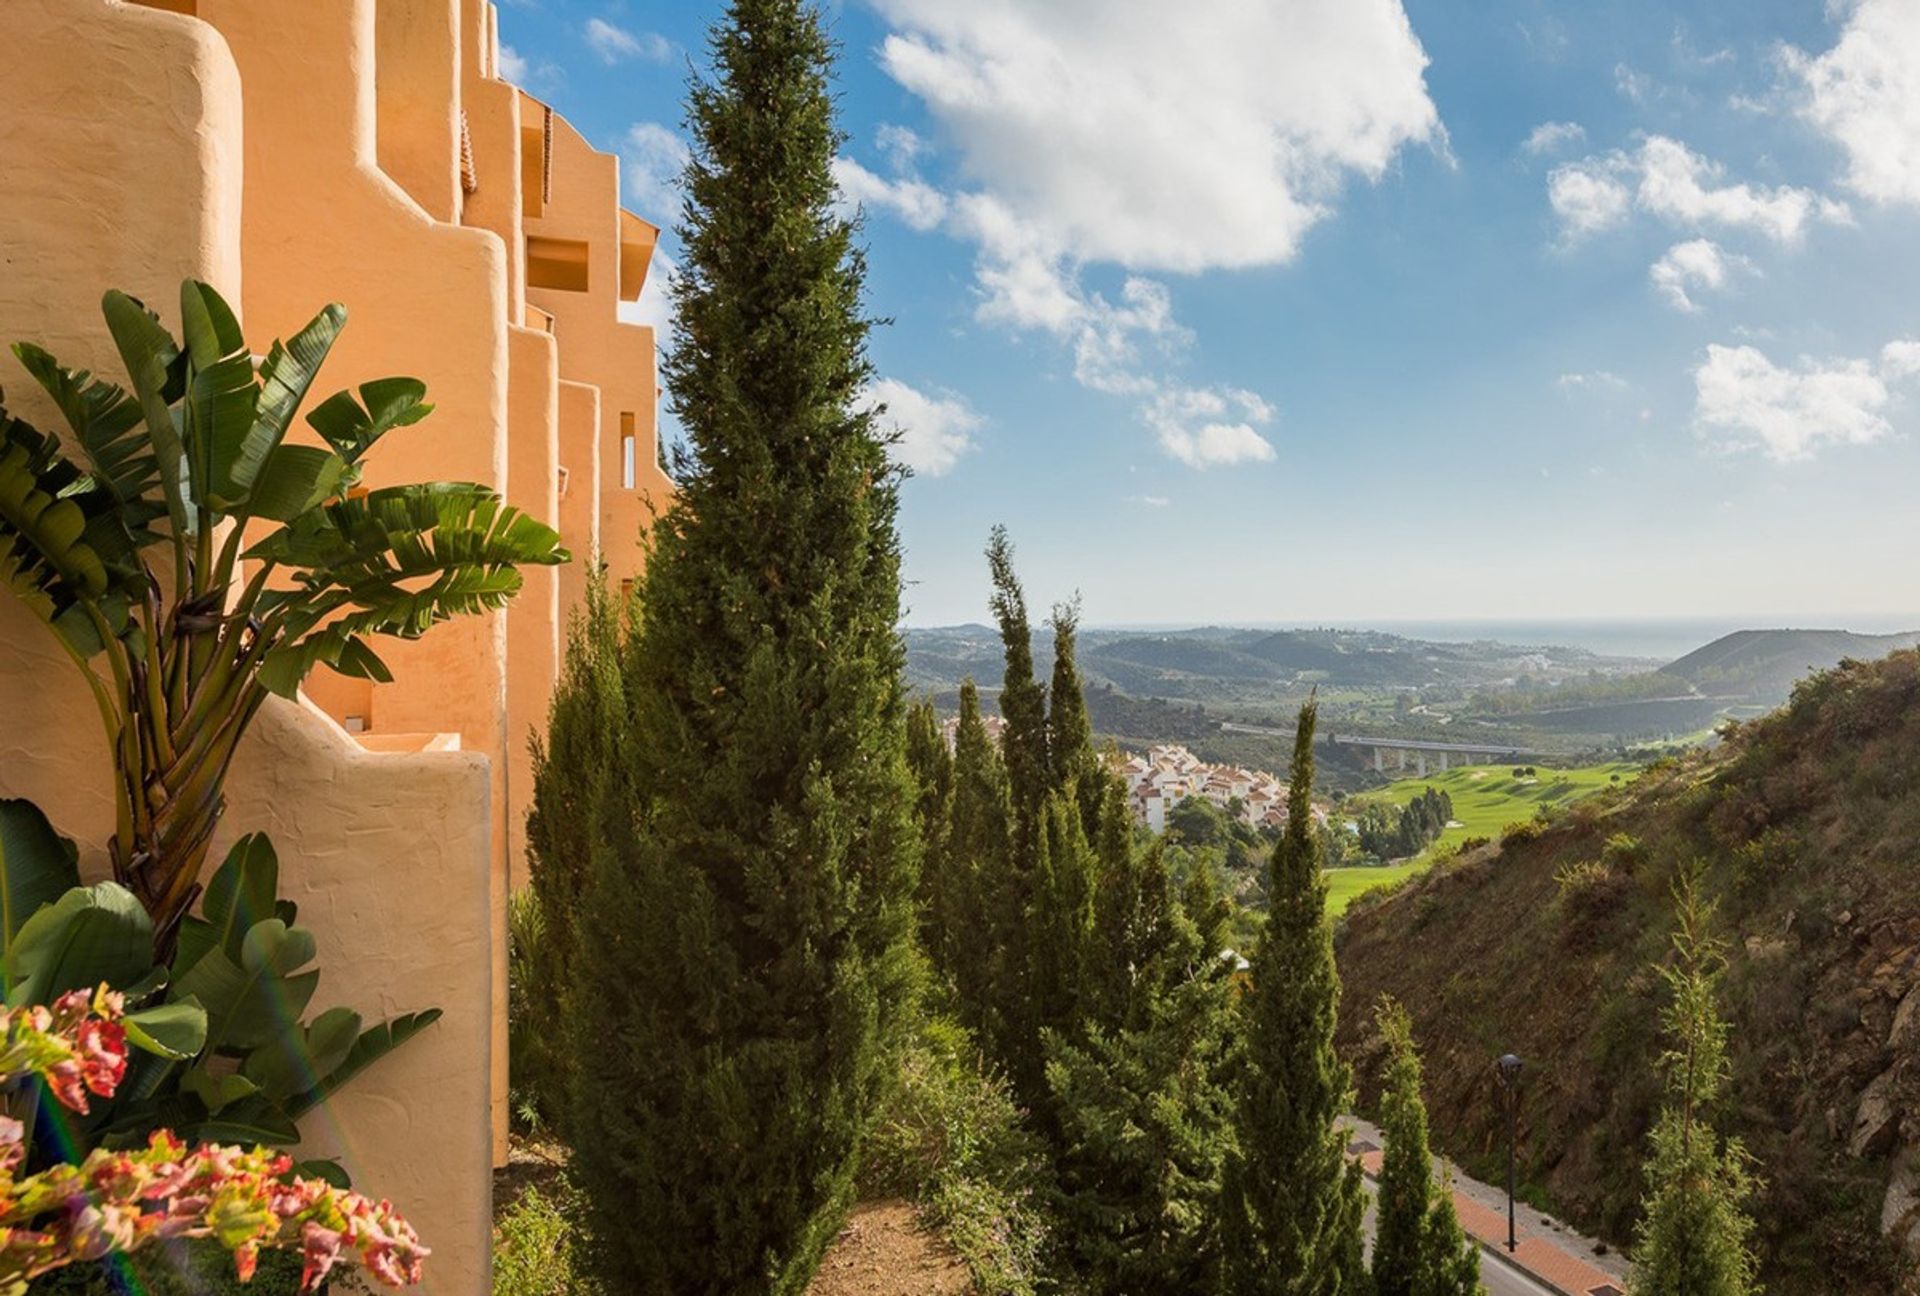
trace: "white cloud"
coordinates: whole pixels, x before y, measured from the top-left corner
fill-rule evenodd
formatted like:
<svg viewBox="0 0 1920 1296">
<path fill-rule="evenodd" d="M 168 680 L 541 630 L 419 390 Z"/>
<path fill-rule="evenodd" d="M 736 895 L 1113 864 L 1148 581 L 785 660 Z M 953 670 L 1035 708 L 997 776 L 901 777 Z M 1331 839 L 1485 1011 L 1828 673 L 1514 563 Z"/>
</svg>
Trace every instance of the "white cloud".
<svg viewBox="0 0 1920 1296">
<path fill-rule="evenodd" d="M 1794 49 L 1785 51 L 1786 66 L 1802 81 L 1807 95 L 1801 109 L 1805 117 L 1842 146 L 1849 160 L 1845 183 L 1860 195 L 1878 202 L 1920 204 L 1920 7 L 1911 0 L 1855 0 L 1836 46 L 1816 58 Z"/>
<path fill-rule="evenodd" d="M 1808 459 L 1827 445 L 1868 444 L 1893 434 L 1887 413 L 1896 401 L 1895 387 L 1920 372 L 1920 342 L 1902 338 L 1884 347 L 1877 362 L 1864 359 L 1801 360 L 1793 367 L 1778 366 L 1756 347 L 1712 345 L 1694 372 L 1696 391 L 1695 426 L 1731 450 L 1753 449 L 1780 463 Z"/>
<path fill-rule="evenodd" d="M 1538 124 L 1523 143 L 1522 148 L 1528 155 L 1539 156 L 1554 153 L 1585 140 L 1586 131 L 1579 123 L 1551 121 Z"/>
<path fill-rule="evenodd" d="M 655 122 L 641 122 L 629 127 L 620 147 L 621 170 L 626 194 L 638 214 L 661 225 L 671 225 L 679 213 L 681 176 L 689 158 L 689 150 L 683 139 L 670 128 Z"/>
<path fill-rule="evenodd" d="M 1844 207 L 1801 187 L 1756 188 L 1747 184 L 1720 185 L 1725 168 L 1672 139 L 1653 135 L 1643 142 L 1639 156 L 1640 182 L 1636 200 L 1643 209 L 1676 222 L 1693 225 L 1710 224 L 1751 228 L 1785 244 L 1798 241 L 1812 218 L 1843 222 L 1849 216 Z"/>
<path fill-rule="evenodd" d="M 529 70 L 527 60 L 510 45 L 503 43 L 499 46 L 498 57 L 498 70 L 502 78 L 516 84 L 524 84 Z"/>
<path fill-rule="evenodd" d="M 958 396 L 951 393 L 927 394 L 893 378 L 876 379 L 860 398 L 862 407 L 886 406 L 878 420 L 882 428 L 896 437 L 890 451 L 896 460 L 919 476 L 939 476 L 952 469 L 960 457 L 974 448 L 973 435 L 985 420 Z"/>
<path fill-rule="evenodd" d="M 1679 310 L 1690 313 L 1700 309 L 1694 298 L 1700 291 L 1720 291 L 1727 287 L 1736 271 L 1758 273 L 1748 258 L 1728 253 L 1708 239 L 1693 239 L 1673 246 L 1649 268 L 1649 277 L 1656 290 Z"/>
<path fill-rule="evenodd" d="M 1784 244 L 1798 243 L 1813 220 L 1847 224 L 1852 215 L 1844 204 L 1795 186 L 1757 187 L 1746 183 L 1724 184 L 1725 167 L 1667 136 L 1651 135 L 1632 151 L 1619 150 L 1556 167 L 1548 179 L 1549 201 L 1561 221 L 1566 238 L 1574 239 L 1623 223 L 1631 206 L 1674 225 L 1693 228 L 1712 226 L 1753 231 Z"/>
<path fill-rule="evenodd" d="M 1257 394 L 1235 388 L 1177 388 L 1159 392 L 1145 408 L 1145 415 L 1167 453 L 1196 469 L 1274 460 L 1276 454 L 1270 443 L 1253 426 L 1272 422 L 1273 409 Z"/>
<path fill-rule="evenodd" d="M 606 65 L 612 65 L 630 58 L 640 58 L 655 62 L 664 62 L 671 56 L 672 46 L 665 38 L 655 33 L 635 33 L 596 17 L 588 20 L 584 32 L 587 42 Z"/>
<path fill-rule="evenodd" d="M 1643 104 L 1655 94 L 1656 88 L 1650 77 L 1623 63 L 1618 63 L 1614 71 L 1616 89 L 1624 97 L 1637 104 Z"/>
<path fill-rule="evenodd" d="M 1427 58 L 1398 0 L 1189 0 L 1176 23 L 1155 7 L 1054 0 L 872 0 L 894 29 L 882 45 L 882 65 L 895 80 L 922 99 L 959 148 L 962 169 L 974 187 L 1000 203 L 1049 256 L 1175 271 L 1272 264 L 1292 259 L 1309 227 L 1328 215 L 1347 177 L 1379 178 L 1407 143 L 1440 144 L 1445 136 L 1423 80 Z"/>
<path fill-rule="evenodd" d="M 835 180 L 846 206 L 890 211 L 910 227 L 923 232 L 937 228 L 946 217 L 949 204 L 945 193 L 915 177 L 907 176 L 890 180 L 874 173 L 849 158 L 836 156 L 832 165 Z"/>
<path fill-rule="evenodd" d="M 1618 374 L 1605 370 L 1570 372 L 1559 375 L 1556 382 L 1563 392 L 1588 391 L 1622 391 L 1629 386 L 1628 382 Z"/>
<path fill-rule="evenodd" d="M 1591 160 L 1566 164 L 1554 169 L 1548 179 L 1549 202 L 1561 222 L 1566 238 L 1575 239 L 1610 228 L 1624 222 L 1631 209 L 1632 195 L 1627 186 L 1614 176 L 1606 165 Z"/>
<path fill-rule="evenodd" d="M 920 229 L 937 228 L 974 246 L 978 320 L 1048 334 L 1072 353 L 1074 378 L 1091 390 L 1130 397 L 1166 452 L 1196 467 L 1271 460 L 1274 449 L 1255 428 L 1272 417 L 1264 399 L 1232 388 L 1193 388 L 1167 372 L 1193 339 L 1174 319 L 1171 292 L 1147 271 L 1191 272 L 1283 263 L 1295 258 L 1310 227 L 1332 214 L 1348 182 L 1383 178 L 1408 146 L 1425 144 L 1446 158 L 1446 134 L 1425 85 L 1426 56 L 1399 0 L 1189 0 L 1176 24 L 1149 7 L 1082 0 L 869 0 L 891 27 L 880 53 L 887 74 L 921 99 L 953 148 L 951 182 L 936 188 L 917 172 L 928 146 L 913 133 L 890 127 L 875 139 L 891 176 L 846 159 L 835 170 L 844 196 Z M 1089 287 L 1083 275 L 1098 264 L 1127 270 L 1117 295 Z"/>
<path fill-rule="evenodd" d="M 1171 500 L 1165 496 L 1147 494 L 1126 496 L 1122 502 L 1139 504 L 1146 507 L 1158 509 L 1169 507 Z"/>
</svg>

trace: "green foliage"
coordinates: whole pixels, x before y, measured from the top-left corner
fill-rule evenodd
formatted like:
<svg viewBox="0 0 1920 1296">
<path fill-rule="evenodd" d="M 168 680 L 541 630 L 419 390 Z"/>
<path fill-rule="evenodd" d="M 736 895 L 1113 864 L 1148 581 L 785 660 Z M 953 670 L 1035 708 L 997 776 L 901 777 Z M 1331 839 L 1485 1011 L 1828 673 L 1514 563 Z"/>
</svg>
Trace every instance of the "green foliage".
<svg viewBox="0 0 1920 1296">
<path fill-rule="evenodd" d="M 878 1115 L 863 1158 L 861 1189 L 865 1196 L 902 1195 L 915 1200 L 968 1265 L 981 1292 L 1026 1296 L 1038 1289 L 1047 1223 L 1042 1208 L 1048 1175 L 1042 1147 L 1026 1126 L 1005 1082 L 985 1074 L 972 1036 L 956 1022 L 936 1017 L 926 1020 L 899 1062 L 898 1081 Z"/>
<path fill-rule="evenodd" d="M 1694 876 L 1685 875 L 1677 887 L 1673 961 L 1657 968 L 1672 996 L 1660 1015 L 1670 1044 L 1660 1060 L 1666 1076 L 1667 1102 L 1652 1132 L 1643 1218 L 1636 1232 L 1632 1289 L 1643 1296 L 1747 1296 L 1756 1291 L 1757 1260 L 1751 1245 L 1754 1225 L 1745 1208 L 1758 1187 L 1748 1153 L 1739 1139 L 1721 1137 L 1712 1126 L 1712 1114 L 1726 1084 L 1728 1024 L 1718 1007 L 1718 985 L 1725 968 L 1724 943 L 1710 933 L 1713 907 L 1700 899 Z"/>
<path fill-rule="evenodd" d="M 1363 852 L 1381 859 L 1399 859 L 1417 855 L 1439 838 L 1453 818 L 1453 805 L 1449 793 L 1427 786 L 1395 813 L 1376 803 L 1365 805 L 1357 821 L 1359 844 Z"/>
<path fill-rule="evenodd" d="M 1484 1290 L 1479 1279 L 1479 1252 L 1461 1230 L 1447 1186 L 1435 1184 L 1429 1151 L 1426 1108 L 1421 1095 L 1421 1066 L 1407 1012 L 1391 999 L 1382 998 L 1375 1017 L 1389 1053 L 1382 1100 L 1381 1127 L 1385 1144 L 1379 1183 L 1377 1220 L 1371 1271 L 1375 1296 L 1474 1296 Z"/>
<path fill-rule="evenodd" d="M 153 1129 L 167 1127 L 184 1139 L 293 1147 L 300 1139 L 295 1122 L 361 1071 L 439 1018 L 436 1008 L 365 1028 L 358 1013 L 339 1007 L 302 1020 L 319 982 L 314 937 L 297 923 L 297 908 L 278 896 L 278 858 L 264 834 L 238 840 L 210 881 L 199 914 L 186 917 L 171 967 L 152 966 L 153 924 L 134 896 L 114 882 L 74 889 L 39 910 L 11 935 L 6 969 L 11 1004 L 45 1003 L 69 990 L 107 984 L 126 993 L 130 1010 L 123 1024 L 140 1050 L 114 1097 L 96 1099 L 87 1115 L 60 1114 L 63 1133 L 74 1149 L 143 1144 Z M 339 1177 L 338 1167 L 316 1161 L 307 1172 Z"/>
<path fill-rule="evenodd" d="M 1091 1293 L 1213 1291 L 1219 1273 L 1219 1194 L 1231 1103 L 1224 1076 L 1232 1045 L 1232 970 L 1218 941 L 1224 925 L 1203 880 L 1185 900 L 1169 895 L 1156 850 L 1140 883 L 1130 887 L 1137 905 L 1133 921 L 1102 924 L 1131 942 L 1138 963 L 1110 963 L 1136 975 L 1105 1016 L 1117 1025 L 1092 1025 L 1078 1041 L 1058 1031 L 1049 1032 L 1047 1077 L 1062 1133 L 1059 1157 L 1061 1240 L 1067 1266 Z"/>
<path fill-rule="evenodd" d="M 571 1193 L 563 1191 L 552 1198 L 529 1186 L 512 1204 L 493 1227 L 492 1296 L 597 1296 L 602 1288 L 582 1271 L 582 1247 L 575 1218 L 580 1206 Z"/>
<path fill-rule="evenodd" d="M 244 1283 L 236 1276 L 232 1254 L 213 1240 L 190 1242 L 177 1241 L 148 1247 L 135 1254 L 56 1270 L 32 1281 L 26 1289 L 31 1296 L 123 1296 L 130 1292 L 145 1296 L 294 1296 L 300 1289 L 302 1258 L 296 1251 L 272 1249 L 261 1251 L 253 1279 Z M 365 1290 L 336 1279 L 327 1286 L 334 1293 Z"/>
<path fill-rule="evenodd" d="M 347 318 L 344 308 L 330 304 L 287 343 L 274 342 L 257 367 L 231 309 L 207 284 L 187 280 L 180 290 L 184 340 L 177 342 L 143 304 L 115 290 L 104 295 L 103 315 L 129 376 L 131 391 L 70 369 L 28 342 L 13 351 L 69 423 L 76 458 L 60 442 L 0 410 L 0 579 L 51 628 L 92 691 L 114 758 L 118 817 L 111 853 L 116 877 L 153 917 L 158 957 L 169 957 L 179 922 L 194 903 L 234 749 L 269 692 L 291 697 L 315 665 L 379 682 L 392 677 L 366 639 L 376 633 L 415 639 L 441 620 L 501 608 L 520 586 L 518 564 L 565 562 L 557 534 L 472 483 L 434 483 L 359 491 L 361 457 L 384 433 L 427 416 L 424 385 L 407 377 L 382 380 L 323 401 L 306 419 L 325 447 L 289 442 L 295 416 Z"/>
<path fill-rule="evenodd" d="M 519 1017 L 510 1015 L 512 1086 L 517 1110 L 534 1122 L 563 1130 L 567 1111 L 568 1057 L 560 1028 L 578 956 L 580 909 L 594 852 L 608 849 L 599 832 L 613 772 L 625 758 L 629 734 L 621 668 L 623 608 L 609 592 L 604 574 L 595 565 L 582 607 L 569 626 L 566 649 L 544 736 L 535 735 L 532 753 L 534 799 L 527 821 L 528 890 L 514 902 L 510 935 L 510 994 L 518 994 Z"/>
<path fill-rule="evenodd" d="M 1238 1070 L 1234 1112 L 1235 1146 L 1228 1156 L 1223 1177 L 1222 1226 L 1225 1255 L 1225 1290 L 1244 1296 L 1268 1294 L 1333 1296 L 1366 1290 L 1359 1259 L 1363 1193 L 1357 1169 L 1345 1163 L 1345 1135 L 1337 1122 L 1350 1101 L 1350 1073 L 1333 1048 L 1339 993 L 1317 841 L 1312 821 L 1314 703 L 1300 711 L 1293 762 L 1287 827 L 1271 856 L 1269 908 L 1261 940 L 1251 959 L 1251 984 L 1242 1001 L 1244 1052 Z"/>
<path fill-rule="evenodd" d="M 954 759 L 954 787 L 948 822 L 928 860 L 938 874 L 937 888 L 943 903 L 928 912 L 927 950 L 949 987 L 960 1019 L 990 1046 L 1007 1039 L 1012 1027 L 1000 1017 L 1006 978 L 1023 976 L 1017 925 L 1020 913 L 1010 881 L 1012 805 L 1007 772 L 998 748 L 984 726 L 972 680 L 962 683 Z"/>
<path fill-rule="evenodd" d="M 734 0 L 709 37 L 713 78 L 692 84 L 676 334 L 664 376 L 690 445 L 673 504 L 657 520 L 621 669 L 627 728 L 595 818 L 566 1001 L 573 1163 L 594 1214 L 594 1268 L 623 1293 L 804 1292 L 849 1203 L 859 1148 L 908 1030 L 920 967 L 912 948 L 916 881 L 915 789 L 907 767 L 899 614 L 898 478 L 872 413 L 853 404 L 870 379 L 860 257 L 831 172 L 839 140 L 828 77 L 834 49 L 820 13 L 798 0 Z"/>
</svg>

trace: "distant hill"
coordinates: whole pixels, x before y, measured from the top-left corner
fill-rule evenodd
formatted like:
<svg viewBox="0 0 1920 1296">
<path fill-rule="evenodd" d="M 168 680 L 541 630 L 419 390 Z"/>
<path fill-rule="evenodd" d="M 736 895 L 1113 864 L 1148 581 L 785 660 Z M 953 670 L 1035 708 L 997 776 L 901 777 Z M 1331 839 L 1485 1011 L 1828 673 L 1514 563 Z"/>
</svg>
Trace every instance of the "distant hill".
<svg viewBox="0 0 1920 1296">
<path fill-rule="evenodd" d="M 1667 993 L 1651 967 L 1669 956 L 1673 884 L 1682 869 L 1697 868 L 1729 952 L 1721 1002 L 1730 1019 L 1731 1094 L 1718 1115 L 1758 1159 L 1761 1273 L 1769 1296 L 1894 1296 L 1907 1265 L 1920 1264 L 1920 873 L 1913 862 L 1920 812 L 1920 654 L 1900 651 L 1881 661 L 1846 665 L 1802 683 L 1787 708 L 1734 728 L 1721 748 L 1659 763 L 1640 779 L 1458 855 L 1390 895 L 1361 897 L 1347 913 L 1336 947 L 1344 986 L 1341 1039 L 1360 1070 L 1363 1108 L 1377 1091 L 1382 1050 L 1371 1020 L 1377 997 L 1389 993 L 1409 1008 L 1423 1052 L 1435 1144 L 1482 1175 L 1504 1171 L 1504 1124 L 1489 1085 L 1489 1059 L 1511 1050 L 1526 1059 L 1519 1118 L 1520 1179 L 1567 1218 L 1619 1245 L 1630 1240 L 1641 1193 L 1646 1136 L 1660 1101 L 1658 1015 Z M 1797 661 L 1818 641 L 1800 639 Z"/>
<path fill-rule="evenodd" d="M 1661 673 L 1683 679 L 1701 693 L 1712 696 L 1736 696 L 1764 705 L 1784 703 L 1797 680 L 1817 671 L 1828 669 L 1847 659 L 1873 662 L 1897 650 L 1920 645 L 1920 631 L 1879 635 L 1863 635 L 1842 630 L 1764 629 L 1732 632 L 1666 665 Z"/>
</svg>

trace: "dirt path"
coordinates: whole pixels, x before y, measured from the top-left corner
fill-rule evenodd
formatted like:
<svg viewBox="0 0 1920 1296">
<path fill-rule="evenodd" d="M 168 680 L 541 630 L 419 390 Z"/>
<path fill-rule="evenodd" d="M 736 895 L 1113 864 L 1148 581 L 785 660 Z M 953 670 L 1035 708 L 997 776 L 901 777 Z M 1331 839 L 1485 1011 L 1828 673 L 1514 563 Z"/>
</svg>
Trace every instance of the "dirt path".
<svg viewBox="0 0 1920 1296">
<path fill-rule="evenodd" d="M 922 1228 L 912 1206 L 899 1200 L 857 1205 L 839 1237 L 828 1250 L 808 1296 L 963 1296 L 970 1291 L 970 1278 L 963 1264 L 942 1240 Z"/>
</svg>

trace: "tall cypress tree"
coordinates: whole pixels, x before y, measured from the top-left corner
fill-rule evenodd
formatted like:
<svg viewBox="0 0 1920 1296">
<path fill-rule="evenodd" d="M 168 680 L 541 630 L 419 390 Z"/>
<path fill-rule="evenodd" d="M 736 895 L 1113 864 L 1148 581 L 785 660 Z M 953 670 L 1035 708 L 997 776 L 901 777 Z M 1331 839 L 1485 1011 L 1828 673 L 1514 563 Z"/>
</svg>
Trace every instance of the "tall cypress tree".
<svg viewBox="0 0 1920 1296">
<path fill-rule="evenodd" d="M 1080 812 L 1083 829 L 1090 839 L 1097 837 L 1101 804 L 1112 773 L 1102 767 L 1093 745 L 1091 725 L 1077 662 L 1078 601 L 1055 605 L 1050 621 L 1054 634 L 1055 656 L 1048 696 L 1048 753 L 1051 787 L 1073 796 Z"/>
<path fill-rule="evenodd" d="M 1453 1208 L 1451 1190 L 1434 1184 L 1426 1114 L 1421 1092 L 1421 1066 L 1406 1009 L 1383 997 L 1375 1016 L 1389 1052 L 1380 1122 L 1385 1141 L 1371 1273 L 1376 1296 L 1474 1296 L 1484 1290 L 1479 1279 L 1477 1247 L 1467 1241 Z"/>
<path fill-rule="evenodd" d="M 664 374 L 691 447 L 675 502 L 656 524 L 624 675 L 633 733 L 589 881 L 573 1007 L 575 1165 L 598 1217 L 599 1267 L 610 1289 L 638 1293 L 796 1293 L 805 1289 L 848 1201 L 858 1146 L 908 1016 L 913 987 L 914 799 L 905 753 L 896 475 L 870 414 L 855 406 L 870 378 L 861 253 L 837 207 L 830 41 L 818 12 L 800 0 L 733 0 L 709 40 L 715 78 L 692 84 L 676 335 Z"/>
<path fill-rule="evenodd" d="M 944 840 L 944 892 L 950 903 L 939 921 L 940 931 L 933 945 L 936 966 L 953 989 L 958 1016 L 991 1048 L 1005 1034 L 995 990 L 1007 961 L 1004 900 L 998 892 L 1010 862 L 1012 809 L 1006 769 L 998 748 L 985 727 L 974 682 L 969 677 L 962 682 L 954 756 L 954 784 L 949 824 Z"/>
<path fill-rule="evenodd" d="M 1361 1241 L 1363 1190 L 1357 1165 L 1345 1163 L 1345 1134 L 1337 1123 L 1350 1097 L 1350 1072 L 1333 1047 L 1339 992 L 1317 835 L 1311 816 L 1315 703 L 1309 702 L 1300 712 L 1293 758 L 1287 826 L 1272 855 L 1268 878 L 1269 910 L 1251 962 L 1251 986 L 1242 1000 L 1244 1044 L 1235 1100 L 1236 1147 L 1228 1156 L 1223 1185 L 1224 1291 L 1235 1296 L 1342 1296 L 1366 1290 Z"/>
<path fill-rule="evenodd" d="M 567 1056 L 557 1024 L 564 1020 L 567 989 L 573 982 L 580 910 L 611 770 L 629 745 L 620 660 L 625 605 L 609 595 L 604 576 L 596 572 L 589 580 L 584 606 L 570 624 L 561 673 L 550 706 L 547 730 L 533 739 L 533 802 L 527 824 L 529 879 L 539 937 L 526 952 L 528 1029 L 516 1032 L 512 1057 L 515 1085 L 528 1093 L 542 1121 L 563 1129 L 567 1118 Z"/>
<path fill-rule="evenodd" d="M 1648 1184 L 1633 1257 L 1632 1291 L 1638 1296 L 1747 1296 L 1755 1290 L 1757 1262 L 1750 1243 L 1755 1226 L 1744 1207 L 1756 1188 L 1749 1155 L 1738 1139 L 1720 1137 L 1710 1121 L 1726 1082 L 1728 1024 L 1718 1008 L 1718 985 L 1725 968 L 1724 944 L 1709 932 L 1712 909 L 1701 902 L 1690 875 L 1678 886 L 1674 962 L 1658 969 L 1673 995 L 1661 1016 L 1671 1043 L 1662 1060 L 1669 1097 L 1651 1135 L 1652 1152 L 1645 1169 Z"/>
<path fill-rule="evenodd" d="M 948 747 L 932 702 L 926 699 L 910 708 L 907 729 L 907 758 L 917 784 L 916 821 L 923 846 L 920 873 L 920 917 L 922 946 L 937 969 L 945 966 L 952 952 L 944 948 L 950 934 L 959 931 L 957 909 L 959 880 L 955 878 L 947 846 L 952 818 L 955 764 L 953 752 Z"/>
<path fill-rule="evenodd" d="M 1013 565 L 1013 548 L 1004 525 L 992 529 L 987 553 L 992 584 L 990 605 L 1002 638 L 1005 670 L 999 707 L 1005 726 L 1001 743 L 1016 812 L 1016 843 L 1028 848 L 1041 826 L 1043 802 L 1052 786 L 1046 689 L 1036 679 L 1031 643 L 1031 627 L 1023 591 Z"/>
</svg>

